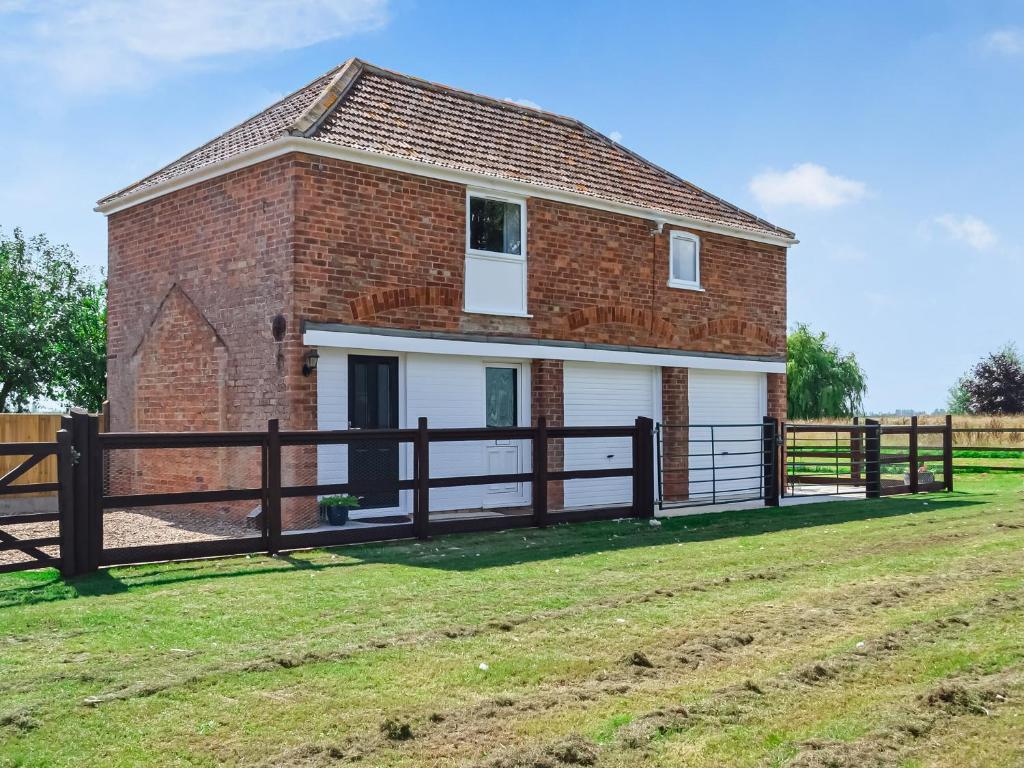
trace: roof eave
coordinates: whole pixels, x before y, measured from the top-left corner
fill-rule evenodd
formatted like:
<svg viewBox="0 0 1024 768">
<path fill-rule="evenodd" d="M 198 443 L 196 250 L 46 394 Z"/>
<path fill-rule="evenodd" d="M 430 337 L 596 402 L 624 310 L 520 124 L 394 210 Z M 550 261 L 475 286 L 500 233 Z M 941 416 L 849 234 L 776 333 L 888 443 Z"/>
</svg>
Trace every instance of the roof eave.
<svg viewBox="0 0 1024 768">
<path fill-rule="evenodd" d="M 107 216 L 172 192 L 276 157 L 295 152 L 327 157 L 456 182 L 472 186 L 500 187 L 509 191 L 622 214 L 773 245 L 788 247 L 799 242 L 792 233 L 782 234 L 763 233 L 689 217 L 673 212 L 621 203 L 593 196 L 447 167 L 412 159 L 334 145 L 300 136 L 284 136 L 266 145 L 142 190 L 96 205 L 94 210 Z"/>
</svg>

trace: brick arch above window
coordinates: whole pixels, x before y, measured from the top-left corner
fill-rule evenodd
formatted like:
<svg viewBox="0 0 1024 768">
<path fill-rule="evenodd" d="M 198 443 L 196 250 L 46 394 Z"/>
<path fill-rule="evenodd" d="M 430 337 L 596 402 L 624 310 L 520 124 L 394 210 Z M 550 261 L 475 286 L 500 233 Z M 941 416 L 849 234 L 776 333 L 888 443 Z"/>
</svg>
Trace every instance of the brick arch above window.
<svg viewBox="0 0 1024 768">
<path fill-rule="evenodd" d="M 443 286 L 416 286 L 403 288 L 385 289 L 361 296 L 351 301 L 349 305 L 353 320 L 363 320 L 384 312 L 408 307 L 425 306 L 461 309 L 463 302 L 461 290 Z"/>
<path fill-rule="evenodd" d="M 623 324 L 641 328 L 647 330 L 655 340 L 667 343 L 678 343 L 678 338 L 675 329 L 671 323 L 648 310 L 621 305 L 592 305 L 571 313 L 567 318 L 567 325 L 572 332 L 591 325 L 608 324 Z"/>
<path fill-rule="evenodd" d="M 730 335 L 743 337 L 751 340 L 758 341 L 773 349 L 781 349 L 786 341 L 778 334 L 770 331 L 763 326 L 752 322 L 733 317 L 726 317 L 709 320 L 689 327 L 684 334 L 685 340 L 692 342 L 714 337 Z"/>
</svg>

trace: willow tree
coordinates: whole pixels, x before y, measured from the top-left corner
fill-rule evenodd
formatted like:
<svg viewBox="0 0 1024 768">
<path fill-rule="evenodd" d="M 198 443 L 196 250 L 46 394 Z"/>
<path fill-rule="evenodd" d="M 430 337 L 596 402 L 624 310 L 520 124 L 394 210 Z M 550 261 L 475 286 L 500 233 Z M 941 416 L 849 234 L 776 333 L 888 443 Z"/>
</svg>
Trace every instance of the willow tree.
<svg viewBox="0 0 1024 768">
<path fill-rule="evenodd" d="M 867 388 L 865 375 L 854 354 L 845 354 L 837 347 L 829 343 L 826 332 L 815 333 L 805 324 L 798 324 L 787 338 L 788 416 L 794 419 L 849 418 L 863 412 L 863 398 Z"/>
</svg>

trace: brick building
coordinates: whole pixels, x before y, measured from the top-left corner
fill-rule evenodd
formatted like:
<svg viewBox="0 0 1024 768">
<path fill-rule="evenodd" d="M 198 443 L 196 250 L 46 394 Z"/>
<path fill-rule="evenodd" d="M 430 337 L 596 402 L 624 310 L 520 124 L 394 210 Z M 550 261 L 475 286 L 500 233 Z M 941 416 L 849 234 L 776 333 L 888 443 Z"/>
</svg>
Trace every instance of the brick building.
<svg viewBox="0 0 1024 768">
<path fill-rule="evenodd" d="M 167 167 L 98 202 L 109 226 L 109 395 L 113 430 L 262 429 L 272 416 L 293 430 L 413 426 L 422 415 L 434 426 L 526 425 L 543 413 L 552 424 L 631 423 L 639 414 L 672 423 L 752 423 L 785 410 L 786 254 L 794 236 L 682 180 L 573 119 L 419 80 L 352 59 Z M 360 452 L 324 447 L 305 469 L 328 483 L 356 476 L 407 473 L 408 455 L 387 445 Z M 528 446 L 499 442 L 435 446 L 434 472 L 517 472 L 529 462 Z M 439 490 L 433 497 L 438 510 L 527 505 L 528 487 L 513 485 Z M 629 479 L 611 478 L 568 482 L 553 502 L 571 507 L 629 499 Z M 628 462 L 628 450 L 616 443 L 578 445 L 569 440 L 554 457 L 568 469 Z M 179 460 L 176 467 L 148 467 L 148 483 L 174 485 L 186 474 L 202 487 L 217 487 L 228 470 L 209 461 L 199 469 Z M 363 501 L 367 509 L 407 513 L 408 499 L 387 495 Z M 665 492 L 683 496 L 698 490 L 679 472 Z M 307 371 L 314 349 L 319 365 Z"/>
</svg>

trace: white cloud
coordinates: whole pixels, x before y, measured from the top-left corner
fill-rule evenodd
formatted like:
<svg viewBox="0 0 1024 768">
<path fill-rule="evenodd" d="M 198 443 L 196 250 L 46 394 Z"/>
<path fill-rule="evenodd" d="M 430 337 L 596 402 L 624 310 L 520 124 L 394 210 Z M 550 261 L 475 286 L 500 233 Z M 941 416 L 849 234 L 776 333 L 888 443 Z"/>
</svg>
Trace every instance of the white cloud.
<svg viewBox="0 0 1024 768">
<path fill-rule="evenodd" d="M 609 132 L 608 136 L 613 142 L 617 143 L 621 143 L 623 136 L 621 132 L 616 130 Z"/>
<path fill-rule="evenodd" d="M 517 99 L 511 97 L 507 97 L 503 100 L 523 106 L 539 110 L 543 110 L 541 106 L 535 102 L 531 100 L 523 98 Z"/>
<path fill-rule="evenodd" d="M 283 51 L 379 28 L 388 22 L 387 0 L 149 0 L 59 0 L 50 3 L 22 4 L 7 2 L 0 6 L 0 64 L 12 65 L 12 72 L 48 70 L 65 89 L 101 90 L 137 83 L 172 69 L 233 54 Z"/>
<path fill-rule="evenodd" d="M 786 171 L 769 170 L 754 177 L 749 183 L 749 189 L 761 204 L 769 207 L 776 206 L 795 205 L 821 209 L 833 208 L 862 199 L 867 193 L 866 185 L 862 182 L 830 174 L 825 167 L 812 163 L 802 163 Z"/>
<path fill-rule="evenodd" d="M 1018 28 L 1003 28 L 991 32 L 984 37 L 983 46 L 988 52 L 1005 56 L 1015 56 L 1024 55 L 1024 29 Z"/>
<path fill-rule="evenodd" d="M 970 215 L 944 214 L 933 219 L 933 223 L 938 226 L 955 239 L 965 243 L 975 250 L 984 250 L 995 244 L 997 237 L 988 224 L 976 216 Z"/>
</svg>

